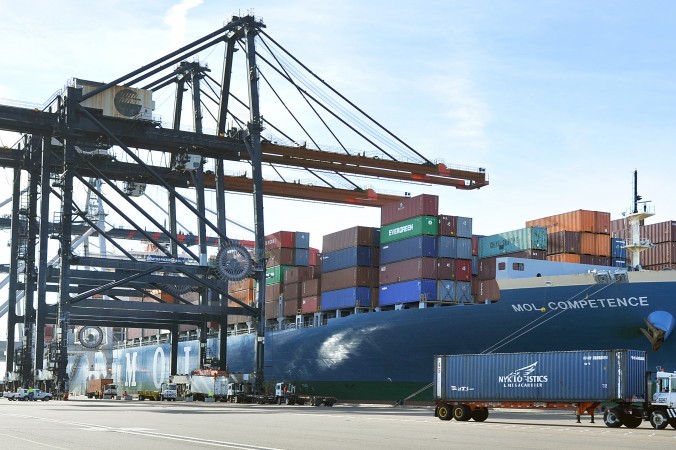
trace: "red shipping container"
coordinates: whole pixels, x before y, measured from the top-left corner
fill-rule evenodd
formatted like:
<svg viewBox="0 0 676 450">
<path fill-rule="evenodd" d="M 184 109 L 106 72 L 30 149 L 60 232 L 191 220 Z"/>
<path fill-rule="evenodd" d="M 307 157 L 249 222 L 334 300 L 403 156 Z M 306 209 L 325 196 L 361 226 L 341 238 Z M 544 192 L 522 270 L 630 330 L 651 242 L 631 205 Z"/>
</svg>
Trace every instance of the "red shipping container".
<svg viewBox="0 0 676 450">
<path fill-rule="evenodd" d="M 419 216 L 438 216 L 438 196 L 426 194 L 423 194 L 418 196 L 409 198 L 396 203 L 381 206 L 381 225 L 386 225 Z"/>
<path fill-rule="evenodd" d="M 318 296 L 320 293 L 320 287 L 321 283 L 319 277 L 314 279 L 308 280 L 301 282 L 301 297 L 314 296 Z"/>
<path fill-rule="evenodd" d="M 293 267 L 285 270 L 284 279 L 286 283 L 290 283 L 301 282 L 307 280 L 312 279 L 314 274 L 314 268 L 311 266 L 308 267 L 304 266 L 300 266 L 296 267 Z"/>
<path fill-rule="evenodd" d="M 581 210 L 576 210 L 543 218 L 532 220 L 526 222 L 526 227 L 538 226 L 547 228 L 547 234 L 560 231 L 577 231 L 594 233 L 597 229 L 597 211 Z M 609 226 L 609 215 L 608 217 L 608 228 Z"/>
<path fill-rule="evenodd" d="M 284 299 L 287 300 L 298 299 L 301 295 L 301 283 L 296 282 L 294 283 L 285 283 L 283 289 L 284 295 Z"/>
<path fill-rule="evenodd" d="M 268 249 L 284 247 L 287 248 L 295 248 L 295 232 L 285 231 L 280 231 L 269 235 L 265 236 L 265 248 Z"/>
<path fill-rule="evenodd" d="M 266 267 L 272 267 L 281 265 L 285 265 L 289 266 L 294 265 L 294 248 L 280 248 L 272 248 L 267 251 L 268 255 L 268 258 L 266 263 Z"/>
<path fill-rule="evenodd" d="M 676 242 L 665 242 L 657 244 L 653 247 L 641 253 L 641 264 L 647 266 L 676 264 Z"/>
<path fill-rule="evenodd" d="M 496 278 L 496 257 L 492 257 L 490 258 L 485 258 L 479 259 L 479 265 L 478 276 L 480 280 L 487 280 Z"/>
<path fill-rule="evenodd" d="M 436 266 L 437 266 L 437 280 L 455 280 L 456 269 L 455 264 L 455 260 L 448 258 L 438 258 Z"/>
<path fill-rule="evenodd" d="M 265 318 L 268 319 L 274 319 L 278 318 L 280 313 L 279 308 L 279 301 L 275 301 L 271 302 L 266 301 L 265 304 Z"/>
<path fill-rule="evenodd" d="M 282 285 L 278 283 L 265 286 L 265 302 L 274 301 L 278 301 L 279 298 L 282 292 Z"/>
<path fill-rule="evenodd" d="M 415 258 L 412 259 L 396 262 L 381 266 L 379 272 L 379 284 L 383 285 L 418 279 L 437 279 L 437 264 L 435 258 Z"/>
<path fill-rule="evenodd" d="M 330 291 L 357 286 L 377 286 L 377 269 L 366 267 L 351 267 L 326 273 L 321 275 L 321 286 L 322 292 L 326 291 Z"/>
<path fill-rule="evenodd" d="M 640 237 L 647 239 L 653 244 L 657 244 L 665 242 L 676 242 L 676 221 L 666 221 L 658 223 L 643 226 L 640 233 Z"/>
<path fill-rule="evenodd" d="M 314 313 L 319 311 L 319 296 L 309 296 L 301 298 L 301 314 L 307 314 Z"/>
<path fill-rule="evenodd" d="M 479 240 L 480 236 L 476 235 L 473 235 L 471 239 L 472 239 L 471 246 L 472 256 L 478 256 L 479 254 Z"/>
<path fill-rule="evenodd" d="M 458 216 L 440 215 L 439 218 L 439 236 L 457 236 L 457 222 Z"/>
<path fill-rule="evenodd" d="M 456 259 L 455 262 L 455 280 L 460 281 L 471 281 L 471 265 L 472 267 L 471 260 Z"/>
<path fill-rule="evenodd" d="M 285 300 L 283 304 L 283 316 L 288 317 L 296 316 L 299 312 L 300 308 L 300 299 L 294 299 L 292 300 Z"/>
<path fill-rule="evenodd" d="M 309 265 L 312 266 L 316 266 L 319 259 L 319 257 L 320 253 L 318 249 L 310 247 L 309 252 Z"/>
<path fill-rule="evenodd" d="M 322 251 L 326 253 L 347 248 L 359 246 L 375 246 L 379 245 L 379 242 L 374 242 L 376 228 L 360 226 L 356 226 L 351 228 L 328 234 L 323 237 Z"/>
<path fill-rule="evenodd" d="M 547 254 L 568 253 L 580 254 L 580 232 L 570 231 L 559 231 L 557 232 L 548 233 L 547 238 Z"/>
<path fill-rule="evenodd" d="M 495 279 L 485 280 L 479 280 L 475 278 L 473 281 L 472 289 L 474 297 L 476 303 L 484 303 L 488 300 L 489 301 L 494 301 L 499 300 L 500 296 L 500 292 L 498 284 Z"/>
</svg>

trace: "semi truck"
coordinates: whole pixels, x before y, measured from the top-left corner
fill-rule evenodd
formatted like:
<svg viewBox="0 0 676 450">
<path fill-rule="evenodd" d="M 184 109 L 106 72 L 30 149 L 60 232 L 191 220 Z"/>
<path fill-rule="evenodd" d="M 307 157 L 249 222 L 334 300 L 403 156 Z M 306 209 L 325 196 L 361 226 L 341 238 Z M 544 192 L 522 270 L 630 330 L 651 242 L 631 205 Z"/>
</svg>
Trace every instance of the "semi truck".
<svg viewBox="0 0 676 450">
<path fill-rule="evenodd" d="M 578 424 L 582 415 L 589 414 L 593 423 L 595 410 L 601 406 L 605 408 L 603 419 L 606 426 L 613 428 L 621 427 L 636 428 L 646 419 L 656 429 L 662 429 L 669 425 L 676 428 L 676 373 L 668 373 L 661 368 L 656 372 L 647 372 L 647 354 L 641 350 L 612 350 L 517 353 L 439 355 L 434 357 L 434 386 L 435 416 L 442 420 L 474 421 L 483 422 L 489 417 L 489 408 L 524 408 L 545 409 L 566 408 L 575 409 Z"/>
<path fill-rule="evenodd" d="M 312 395 L 302 394 L 298 392 L 294 384 L 286 382 L 278 382 L 275 386 L 274 398 L 272 399 L 273 403 L 281 404 L 294 405 L 294 404 L 303 405 L 307 403 L 313 406 L 319 406 L 324 405 L 330 407 L 334 405 L 337 401 L 335 397 L 329 396 Z"/>
<path fill-rule="evenodd" d="M 99 398 L 106 399 L 115 398 L 117 395 L 117 386 L 113 382 L 112 378 L 100 378 L 98 379 L 91 379 L 87 381 L 87 388 L 85 394 L 88 398 Z"/>
</svg>

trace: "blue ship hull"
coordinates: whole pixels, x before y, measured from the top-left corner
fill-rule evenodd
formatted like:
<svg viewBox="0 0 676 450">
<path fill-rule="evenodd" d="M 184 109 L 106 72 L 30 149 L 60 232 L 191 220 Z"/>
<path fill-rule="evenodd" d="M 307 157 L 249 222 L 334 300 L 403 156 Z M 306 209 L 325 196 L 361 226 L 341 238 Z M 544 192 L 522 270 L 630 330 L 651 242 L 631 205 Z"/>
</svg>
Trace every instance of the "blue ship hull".
<svg viewBox="0 0 676 450">
<path fill-rule="evenodd" d="M 331 390 L 341 400 L 398 401 L 433 381 L 433 355 L 442 354 L 584 350 L 622 348 L 648 351 L 648 368 L 653 371 L 657 365 L 676 371 L 676 343 L 667 338 L 656 349 L 646 336 L 646 318 L 656 311 L 664 324 L 664 317 L 676 317 L 676 272 L 629 272 L 624 281 L 597 283 L 593 274 L 501 280 L 501 300 L 491 304 L 472 304 L 356 314 L 330 321 L 324 326 L 270 332 L 265 335 L 265 381 L 291 380 L 315 392 Z M 113 350 L 113 379 L 130 392 L 140 389 L 156 389 L 169 375 L 170 344 Z M 231 372 L 251 373 L 254 369 L 254 334 L 228 337 L 227 365 Z M 198 341 L 179 342 L 178 373 L 186 373 L 198 367 Z M 431 391 L 419 394 L 412 400 L 431 401 Z M 213 355 L 218 353 L 218 342 L 211 338 L 208 344 Z"/>
</svg>

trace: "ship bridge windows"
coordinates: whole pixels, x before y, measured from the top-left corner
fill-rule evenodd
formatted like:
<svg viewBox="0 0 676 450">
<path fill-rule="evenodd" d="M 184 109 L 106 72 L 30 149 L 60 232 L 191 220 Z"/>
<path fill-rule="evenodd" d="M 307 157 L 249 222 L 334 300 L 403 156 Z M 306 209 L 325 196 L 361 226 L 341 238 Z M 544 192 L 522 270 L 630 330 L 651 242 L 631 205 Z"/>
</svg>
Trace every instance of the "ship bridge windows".
<svg viewBox="0 0 676 450">
<path fill-rule="evenodd" d="M 512 265 L 512 270 L 517 271 L 525 271 L 525 267 L 524 263 L 516 262 L 515 261 Z"/>
</svg>

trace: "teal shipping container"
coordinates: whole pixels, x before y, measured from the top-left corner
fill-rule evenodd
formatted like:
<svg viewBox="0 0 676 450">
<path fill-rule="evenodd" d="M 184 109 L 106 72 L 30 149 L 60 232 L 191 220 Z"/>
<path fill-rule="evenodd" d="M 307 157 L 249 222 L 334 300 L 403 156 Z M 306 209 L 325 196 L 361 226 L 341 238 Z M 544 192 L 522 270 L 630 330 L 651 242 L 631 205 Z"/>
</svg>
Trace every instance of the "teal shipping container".
<svg viewBox="0 0 676 450">
<path fill-rule="evenodd" d="M 543 227 L 529 227 L 487 236 L 483 236 L 479 238 L 479 258 L 486 258 L 504 255 L 529 250 L 547 250 L 547 230 Z"/>
</svg>

